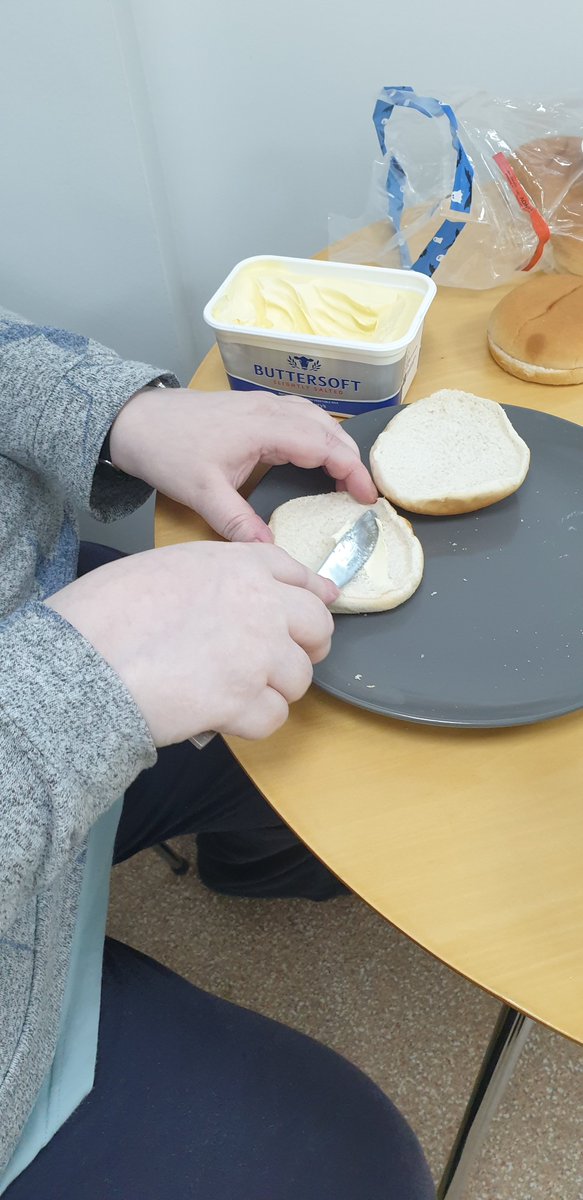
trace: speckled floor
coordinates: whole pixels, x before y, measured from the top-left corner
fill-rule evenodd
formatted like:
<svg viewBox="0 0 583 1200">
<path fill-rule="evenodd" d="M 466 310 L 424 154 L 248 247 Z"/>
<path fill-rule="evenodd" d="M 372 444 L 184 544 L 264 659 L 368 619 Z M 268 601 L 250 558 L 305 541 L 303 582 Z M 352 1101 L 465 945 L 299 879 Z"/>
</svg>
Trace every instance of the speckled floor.
<svg viewBox="0 0 583 1200">
<path fill-rule="evenodd" d="M 349 897 L 320 905 L 299 901 L 241 901 L 217 897 L 204 889 L 193 874 L 177 879 L 153 852 L 145 852 L 114 871 L 108 932 L 161 960 L 203 988 L 287 1023 L 336 1048 L 369 1073 L 396 1102 L 420 1136 L 436 1179 L 440 1174 L 496 1016 L 498 1004 L 412 944 L 357 899 Z M 583 1050 L 544 1029 L 533 1030 L 491 1130 L 488 1142 L 468 1187 L 466 1200 L 583 1200 L 583 1154 L 580 1143 L 583 1118 Z M 175 844 L 193 860 L 194 845 L 186 837 Z"/>
</svg>

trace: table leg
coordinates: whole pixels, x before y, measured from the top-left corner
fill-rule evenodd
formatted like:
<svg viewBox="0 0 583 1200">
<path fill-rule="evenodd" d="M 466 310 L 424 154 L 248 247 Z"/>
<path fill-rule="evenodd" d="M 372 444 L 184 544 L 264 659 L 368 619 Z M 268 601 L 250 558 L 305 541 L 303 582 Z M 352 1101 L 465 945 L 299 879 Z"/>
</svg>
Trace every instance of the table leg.
<svg viewBox="0 0 583 1200">
<path fill-rule="evenodd" d="M 492 1120 L 533 1024 L 532 1020 L 508 1006 L 503 1005 L 481 1066 L 455 1142 L 437 1191 L 437 1200 L 462 1200 L 468 1175 L 473 1167 Z"/>
</svg>

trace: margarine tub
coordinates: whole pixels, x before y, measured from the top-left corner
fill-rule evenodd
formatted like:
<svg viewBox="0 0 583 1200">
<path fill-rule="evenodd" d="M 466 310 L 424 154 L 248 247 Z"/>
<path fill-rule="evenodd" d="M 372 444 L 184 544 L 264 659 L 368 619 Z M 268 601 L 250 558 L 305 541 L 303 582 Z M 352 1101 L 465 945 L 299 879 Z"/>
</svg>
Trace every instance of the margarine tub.
<svg viewBox="0 0 583 1200">
<path fill-rule="evenodd" d="M 310 398 L 321 407 L 337 415 L 348 416 L 399 403 L 404 397 L 417 369 L 424 318 L 437 290 L 430 277 L 411 271 L 275 256 L 257 256 L 238 263 L 204 309 L 204 320 L 214 331 L 232 389 L 262 389 L 279 394 L 292 393 Z"/>
</svg>

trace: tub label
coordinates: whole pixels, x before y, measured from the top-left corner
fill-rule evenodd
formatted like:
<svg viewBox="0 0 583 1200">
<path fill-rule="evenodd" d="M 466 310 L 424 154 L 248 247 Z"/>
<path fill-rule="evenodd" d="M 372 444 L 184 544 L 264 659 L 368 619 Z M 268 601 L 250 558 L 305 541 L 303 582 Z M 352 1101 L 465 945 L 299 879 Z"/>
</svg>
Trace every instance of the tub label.
<svg viewBox="0 0 583 1200">
<path fill-rule="evenodd" d="M 400 391 L 394 395 L 374 401 L 360 401 L 335 399 L 307 396 L 314 402 L 327 411 L 341 415 L 354 415 L 376 409 L 398 404 L 402 398 L 402 392 Z M 267 391 L 282 396 L 290 394 L 289 390 L 283 390 L 252 381 L 242 379 L 227 373 L 230 386 L 233 390 L 258 390 Z"/>
<path fill-rule="evenodd" d="M 292 353 L 274 348 L 252 346 L 219 339 L 219 345 L 231 387 L 237 390 L 266 390 L 278 394 L 296 394 L 310 399 L 327 411 L 341 415 L 354 415 L 378 408 L 397 404 L 402 400 L 415 372 L 420 337 L 413 343 L 398 361 L 389 363 L 371 363 L 305 354 L 301 351 Z"/>
<path fill-rule="evenodd" d="M 300 389 L 309 388 L 318 389 L 319 393 L 331 392 L 335 394 L 356 393 L 361 385 L 361 380 L 342 377 L 324 375 L 314 373 L 321 369 L 321 360 L 289 355 L 288 360 L 289 366 L 285 368 L 264 365 L 259 363 L 253 363 L 253 369 L 255 377 L 260 380 L 267 379 L 284 384 L 287 388 Z M 300 365 L 307 364 L 302 370 L 296 370 L 296 364 L 298 360 Z"/>
</svg>

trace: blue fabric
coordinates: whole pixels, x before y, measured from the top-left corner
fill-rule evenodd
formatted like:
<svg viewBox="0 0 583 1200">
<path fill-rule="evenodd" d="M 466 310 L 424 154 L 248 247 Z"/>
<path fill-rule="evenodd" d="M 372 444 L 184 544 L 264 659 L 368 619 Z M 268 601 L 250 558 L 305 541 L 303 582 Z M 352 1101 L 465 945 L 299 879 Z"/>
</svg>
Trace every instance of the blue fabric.
<svg viewBox="0 0 583 1200">
<path fill-rule="evenodd" d="M 51 1069 L 40 1091 L 17 1148 L 0 1180 L 0 1196 L 17 1176 L 27 1167 L 89 1093 L 94 1082 L 99 1018 L 103 949 L 113 848 L 122 807 L 121 800 L 98 820 L 91 831 L 84 851 L 85 867 L 72 948 L 68 978 L 61 1017 L 57 1049 Z"/>
</svg>

